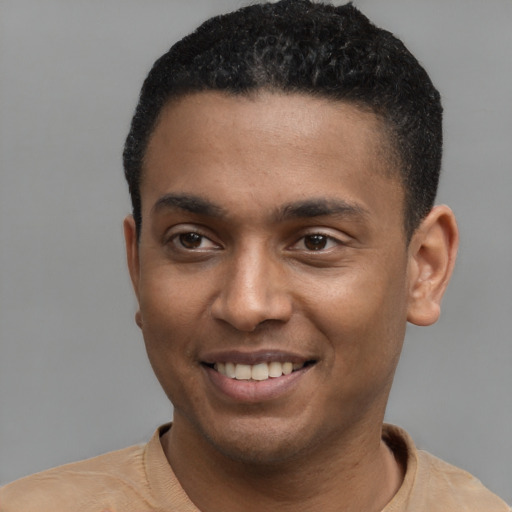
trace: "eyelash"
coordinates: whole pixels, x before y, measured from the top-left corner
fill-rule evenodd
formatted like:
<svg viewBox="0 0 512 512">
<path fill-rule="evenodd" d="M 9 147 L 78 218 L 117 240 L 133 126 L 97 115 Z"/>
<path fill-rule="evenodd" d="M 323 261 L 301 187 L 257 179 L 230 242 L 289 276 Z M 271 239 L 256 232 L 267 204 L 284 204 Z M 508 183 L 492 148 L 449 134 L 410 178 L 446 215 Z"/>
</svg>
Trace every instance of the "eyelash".
<svg viewBox="0 0 512 512">
<path fill-rule="evenodd" d="M 343 245 L 342 241 L 336 238 L 325 233 L 319 232 L 315 232 L 311 233 L 307 233 L 298 239 L 294 246 L 299 244 L 301 241 L 305 246 L 307 238 L 311 239 L 315 237 L 322 240 L 326 245 L 333 244 L 336 246 Z M 309 248 L 304 249 L 309 253 L 320 252 L 325 252 L 333 248 L 332 245 L 331 247 Z"/>
<path fill-rule="evenodd" d="M 194 230 L 190 230 L 174 234 L 167 240 L 166 244 L 171 243 L 176 249 L 188 252 L 197 251 L 217 250 L 222 247 L 209 237 L 198 231 Z M 336 246 L 345 245 L 341 240 L 323 232 L 313 232 L 305 234 L 290 246 L 290 250 L 303 251 L 310 253 L 322 253 L 328 251 Z M 186 247 L 183 239 L 188 236 L 196 237 L 195 241 L 199 243 L 198 247 Z M 310 240 L 317 236 L 317 243 L 319 240 L 322 246 L 317 248 L 307 247 L 307 240 Z M 203 248 L 200 247 L 205 241 L 209 241 L 213 247 Z M 295 247 L 302 243 L 306 247 L 298 248 Z M 189 241 L 193 244 L 194 240 Z"/>
<path fill-rule="evenodd" d="M 166 243 L 170 243 L 174 245 L 177 250 L 190 251 L 201 251 L 205 249 L 200 247 L 195 247 L 191 248 L 186 246 L 183 242 L 184 237 L 191 236 L 195 236 L 200 245 L 205 241 L 209 241 L 216 248 L 221 248 L 218 244 L 211 240 L 211 238 L 205 235 L 198 231 L 192 230 L 188 230 L 177 233 L 170 236 Z"/>
</svg>

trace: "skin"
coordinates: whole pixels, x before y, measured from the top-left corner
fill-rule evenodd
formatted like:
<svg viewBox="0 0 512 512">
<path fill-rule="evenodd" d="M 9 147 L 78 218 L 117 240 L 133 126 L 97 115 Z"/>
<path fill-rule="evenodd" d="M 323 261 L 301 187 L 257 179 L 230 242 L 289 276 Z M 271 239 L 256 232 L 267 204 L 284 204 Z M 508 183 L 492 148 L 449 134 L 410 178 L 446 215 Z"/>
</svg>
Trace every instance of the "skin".
<svg viewBox="0 0 512 512">
<path fill-rule="evenodd" d="M 253 510 L 278 505 L 280 510 L 340 510 L 381 511 L 400 487 L 403 470 L 381 438 L 383 416 L 408 321 L 426 326 L 437 320 L 441 298 L 452 271 L 457 245 L 457 229 L 452 212 L 444 206 L 434 208 L 407 244 L 404 229 L 402 188 L 387 152 L 385 133 L 376 117 L 353 106 L 301 95 L 261 92 L 249 97 L 234 97 L 215 92 L 203 92 L 185 97 L 166 106 L 149 142 L 141 188 L 143 219 L 139 243 L 131 216 L 124 221 L 129 270 L 140 308 L 137 314 L 153 369 L 174 407 L 173 427 L 161 441 L 169 462 L 188 495 L 202 511 Z M 256 383 L 232 384 L 207 365 L 223 358 L 268 358 L 311 362 L 281 388 L 273 380 L 266 395 Z"/>
</svg>

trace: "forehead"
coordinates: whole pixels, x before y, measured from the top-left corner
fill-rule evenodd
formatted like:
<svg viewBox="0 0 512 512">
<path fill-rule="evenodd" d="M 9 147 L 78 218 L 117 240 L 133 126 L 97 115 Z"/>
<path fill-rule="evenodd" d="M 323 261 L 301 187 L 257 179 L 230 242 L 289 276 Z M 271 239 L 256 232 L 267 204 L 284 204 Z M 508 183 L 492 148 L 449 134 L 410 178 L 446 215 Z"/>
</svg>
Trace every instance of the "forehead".
<svg viewBox="0 0 512 512">
<path fill-rule="evenodd" d="M 286 94 L 265 91 L 248 96 L 237 96 L 216 92 L 201 92 L 185 96 L 168 104 L 164 109 L 150 139 L 145 157 L 141 190 L 143 210 L 158 200 L 158 196 L 170 192 L 218 196 L 225 202 L 234 202 L 235 196 L 257 199 L 265 207 L 274 208 L 279 201 L 288 202 L 307 199 L 308 195 L 330 199 L 338 193 L 344 195 L 343 199 L 351 201 L 356 195 L 370 203 L 385 202 L 392 188 L 395 199 L 402 203 L 402 191 L 382 121 L 374 114 L 349 104 L 302 94 Z"/>
<path fill-rule="evenodd" d="M 218 124 L 235 120 L 239 123 L 244 120 L 248 125 L 261 126 L 270 126 L 277 122 L 283 130 L 295 130 L 297 136 L 307 136 L 319 129 L 335 129 L 333 135 L 344 136 L 341 124 L 350 125 L 359 132 L 370 136 L 384 145 L 388 144 L 386 124 L 366 106 L 300 92 L 291 92 L 263 89 L 259 89 L 245 94 L 235 94 L 214 90 L 188 93 L 172 99 L 164 106 L 153 131 L 151 141 L 158 130 L 171 116 L 176 123 L 191 124 L 199 118 L 211 120 Z"/>
</svg>

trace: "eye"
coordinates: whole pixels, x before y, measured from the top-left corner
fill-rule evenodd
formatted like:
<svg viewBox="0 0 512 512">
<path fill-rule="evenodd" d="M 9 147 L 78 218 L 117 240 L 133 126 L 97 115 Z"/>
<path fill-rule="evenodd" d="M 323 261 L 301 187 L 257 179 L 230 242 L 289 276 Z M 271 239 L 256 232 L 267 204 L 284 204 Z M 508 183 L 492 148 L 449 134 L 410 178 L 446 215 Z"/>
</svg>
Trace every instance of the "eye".
<svg viewBox="0 0 512 512">
<path fill-rule="evenodd" d="M 308 251 L 320 251 L 330 249 L 337 246 L 340 242 L 333 238 L 327 235 L 319 233 L 315 233 L 304 236 L 294 245 L 298 249 L 304 249 Z"/>
<path fill-rule="evenodd" d="M 188 232 L 182 233 L 176 235 L 172 238 L 172 242 L 180 248 L 183 248 L 188 250 L 207 249 L 217 249 L 220 247 L 205 236 L 200 234 L 196 232 Z"/>
</svg>

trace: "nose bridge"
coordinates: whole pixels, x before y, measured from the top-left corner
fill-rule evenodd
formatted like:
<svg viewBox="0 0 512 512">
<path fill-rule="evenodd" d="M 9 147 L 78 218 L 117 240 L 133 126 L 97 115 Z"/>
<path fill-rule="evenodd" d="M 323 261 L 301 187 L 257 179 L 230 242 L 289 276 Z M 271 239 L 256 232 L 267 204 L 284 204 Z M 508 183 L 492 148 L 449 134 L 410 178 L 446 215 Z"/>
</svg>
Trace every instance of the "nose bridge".
<svg viewBox="0 0 512 512">
<path fill-rule="evenodd" d="M 229 323 L 239 330 L 246 331 L 252 331 L 261 323 L 268 320 L 275 320 L 286 321 L 291 313 L 291 304 L 286 289 L 285 281 L 277 256 L 273 254 L 262 241 L 254 240 L 238 248 L 230 259 L 218 295 L 215 299 L 212 309 L 215 317 Z"/>
</svg>

